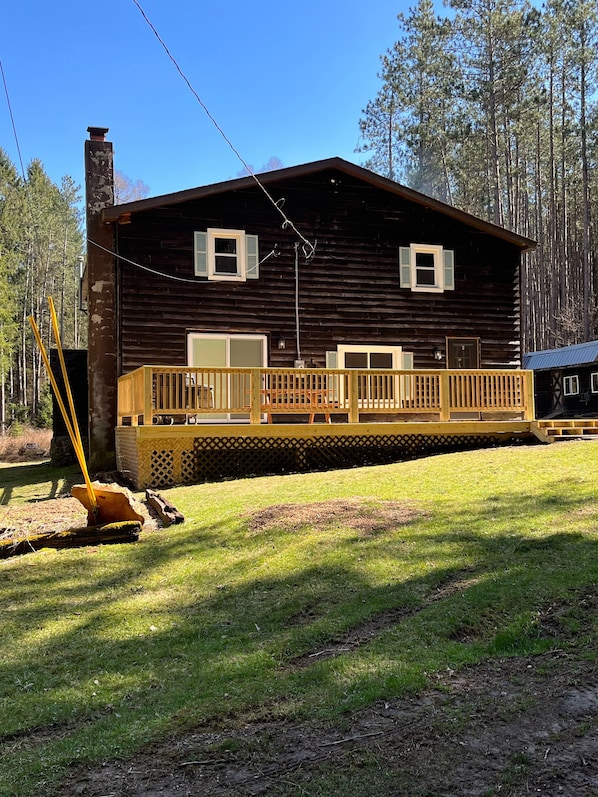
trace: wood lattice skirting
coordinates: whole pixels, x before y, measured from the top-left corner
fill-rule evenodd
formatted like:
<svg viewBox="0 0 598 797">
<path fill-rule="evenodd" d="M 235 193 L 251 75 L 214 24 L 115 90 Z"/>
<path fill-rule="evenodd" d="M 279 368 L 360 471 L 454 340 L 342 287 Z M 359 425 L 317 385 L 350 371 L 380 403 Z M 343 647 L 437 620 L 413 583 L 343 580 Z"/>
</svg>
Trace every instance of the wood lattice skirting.
<svg viewBox="0 0 598 797">
<path fill-rule="evenodd" d="M 118 427 L 116 431 L 117 468 L 140 489 L 206 482 L 257 475 L 334 469 L 370 464 L 381 464 L 450 451 L 471 449 L 531 438 L 529 422 L 468 422 L 443 423 L 339 424 L 244 426 Z"/>
</svg>

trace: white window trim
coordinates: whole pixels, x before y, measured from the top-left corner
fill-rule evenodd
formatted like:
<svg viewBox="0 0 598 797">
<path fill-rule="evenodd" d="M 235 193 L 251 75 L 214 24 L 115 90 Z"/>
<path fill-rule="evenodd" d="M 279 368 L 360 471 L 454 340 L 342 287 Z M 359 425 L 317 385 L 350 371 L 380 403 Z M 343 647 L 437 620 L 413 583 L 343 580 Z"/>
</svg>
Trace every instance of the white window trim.
<svg viewBox="0 0 598 797">
<path fill-rule="evenodd" d="M 221 367 L 230 367 L 230 340 L 256 340 L 261 342 L 262 360 L 262 366 L 255 367 L 266 367 L 268 363 L 268 340 L 265 334 L 226 333 L 190 332 L 187 335 L 187 363 L 190 368 L 205 369 L 208 373 L 212 367 L 216 370 Z M 193 342 L 198 339 L 207 340 L 226 340 L 224 366 L 205 366 L 193 364 Z M 201 419 L 202 424 L 229 422 L 240 423 L 250 423 L 249 416 L 226 413 L 214 415 L 206 414 L 202 415 L 198 413 L 196 417 Z M 219 386 L 226 385 L 226 390 L 230 390 L 230 375 Z M 218 389 L 216 384 L 209 382 L 207 386 L 212 390 Z M 262 421 L 266 416 L 262 415 Z"/>
<path fill-rule="evenodd" d="M 570 396 L 579 395 L 580 390 L 579 387 L 579 375 L 570 375 L 568 376 L 564 376 L 563 381 L 563 391 L 565 396 Z"/>
<path fill-rule="evenodd" d="M 208 275 L 209 280 L 228 281 L 235 281 L 237 282 L 246 280 L 246 256 L 245 233 L 243 230 L 232 230 L 217 228 L 207 228 L 207 235 Z M 216 258 L 215 245 L 216 239 L 223 239 L 235 239 L 237 243 L 236 261 L 237 271 L 235 274 L 220 273 L 216 271 Z"/>
<path fill-rule="evenodd" d="M 444 282 L 443 251 L 443 247 L 437 245 L 415 244 L 410 244 L 411 260 L 411 288 L 413 292 L 444 292 L 445 287 Z M 434 257 L 434 285 L 417 285 L 417 267 L 416 262 L 418 253 L 432 254 Z"/>
<path fill-rule="evenodd" d="M 345 353 L 392 353 L 392 364 L 390 369 L 357 369 L 361 370 L 413 370 L 413 353 L 404 351 L 402 346 L 394 346 L 358 344 L 338 344 L 336 352 L 327 352 L 327 367 L 333 367 L 345 370 Z M 395 389 L 397 395 L 401 394 L 405 398 L 410 398 L 410 385 L 408 378 L 396 376 Z M 340 383 L 339 398 L 341 402 L 345 402 L 344 382 Z M 362 405 L 361 398 L 358 405 Z"/>
<path fill-rule="evenodd" d="M 594 393 L 598 393 L 598 372 L 592 372 L 591 375 L 590 381 L 591 387 L 591 392 Z"/>
<path fill-rule="evenodd" d="M 244 282 L 248 280 L 259 279 L 259 247 L 258 236 L 248 234 L 243 230 L 236 230 L 220 228 L 209 228 L 205 231 L 195 231 L 194 236 L 194 272 L 197 277 L 213 281 Z M 236 240 L 236 255 L 230 257 L 236 261 L 236 273 L 229 274 L 217 272 L 215 245 L 218 238 L 232 239 Z"/>
<path fill-rule="evenodd" d="M 400 370 L 402 367 L 402 346 L 387 346 L 339 344 L 337 347 L 338 357 L 338 368 L 345 369 L 345 354 L 354 352 L 361 353 L 392 353 L 392 370 Z"/>
<path fill-rule="evenodd" d="M 439 293 L 455 290 L 454 277 L 454 251 L 445 249 L 440 245 L 412 243 L 408 246 L 399 247 L 399 257 L 400 287 L 409 289 L 414 292 Z M 434 267 L 434 285 L 417 284 L 417 253 L 433 254 Z"/>
</svg>

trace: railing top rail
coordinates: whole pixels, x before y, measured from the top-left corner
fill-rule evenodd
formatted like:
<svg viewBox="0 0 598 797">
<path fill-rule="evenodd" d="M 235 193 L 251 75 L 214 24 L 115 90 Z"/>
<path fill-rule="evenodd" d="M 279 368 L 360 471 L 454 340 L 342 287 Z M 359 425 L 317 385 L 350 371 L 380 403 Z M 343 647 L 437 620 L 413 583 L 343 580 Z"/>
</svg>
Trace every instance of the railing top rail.
<svg viewBox="0 0 598 797">
<path fill-rule="evenodd" d="M 200 372 L 237 373 L 251 373 L 257 370 L 262 374 L 273 375 L 292 374 L 296 376 L 331 374 L 329 375 L 355 373 L 378 376 L 391 375 L 411 375 L 436 376 L 444 374 L 449 376 L 481 378 L 494 375 L 507 376 L 517 378 L 530 372 L 522 369 L 431 369 L 427 368 L 411 369 L 364 369 L 312 368 L 296 369 L 298 368 L 244 367 L 204 366 L 183 366 L 145 365 L 121 375 L 120 379 L 126 377 L 130 378 L 139 373 L 149 370 L 155 373 L 188 373 L 194 371 Z"/>
</svg>

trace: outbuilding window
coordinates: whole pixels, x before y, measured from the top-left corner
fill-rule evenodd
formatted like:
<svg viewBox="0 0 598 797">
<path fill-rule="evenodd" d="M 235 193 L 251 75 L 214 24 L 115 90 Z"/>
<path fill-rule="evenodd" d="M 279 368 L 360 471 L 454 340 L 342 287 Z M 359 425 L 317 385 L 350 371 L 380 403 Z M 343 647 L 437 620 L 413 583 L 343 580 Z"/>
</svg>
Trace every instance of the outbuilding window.
<svg viewBox="0 0 598 797">
<path fill-rule="evenodd" d="M 593 372 L 591 375 L 591 392 L 594 393 L 598 393 L 598 372 Z"/>
<path fill-rule="evenodd" d="M 246 234 L 244 230 L 233 230 L 214 228 L 208 228 L 205 232 L 197 231 L 194 235 L 194 263 L 196 276 L 218 281 L 244 281 L 248 279 L 257 279 L 259 275 L 258 236 Z"/>
<path fill-rule="evenodd" d="M 564 395 L 568 396 L 579 395 L 579 379 L 578 375 L 572 375 L 570 376 L 565 376 L 563 380 Z"/>
<path fill-rule="evenodd" d="M 409 288 L 415 292 L 443 292 L 447 290 L 454 290 L 454 251 L 444 249 L 441 245 L 412 244 L 408 247 L 400 247 L 399 253 L 400 259 L 400 287 Z"/>
</svg>

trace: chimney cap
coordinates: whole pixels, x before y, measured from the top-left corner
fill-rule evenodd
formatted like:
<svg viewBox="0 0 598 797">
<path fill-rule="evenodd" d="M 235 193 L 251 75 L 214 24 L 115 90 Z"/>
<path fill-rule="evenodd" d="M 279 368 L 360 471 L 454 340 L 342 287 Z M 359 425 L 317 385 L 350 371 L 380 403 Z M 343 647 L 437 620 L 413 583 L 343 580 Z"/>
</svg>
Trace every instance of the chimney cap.
<svg viewBox="0 0 598 797">
<path fill-rule="evenodd" d="M 95 141 L 105 141 L 105 136 L 109 129 L 110 128 L 90 126 L 87 129 L 90 134 L 90 140 Z"/>
</svg>

